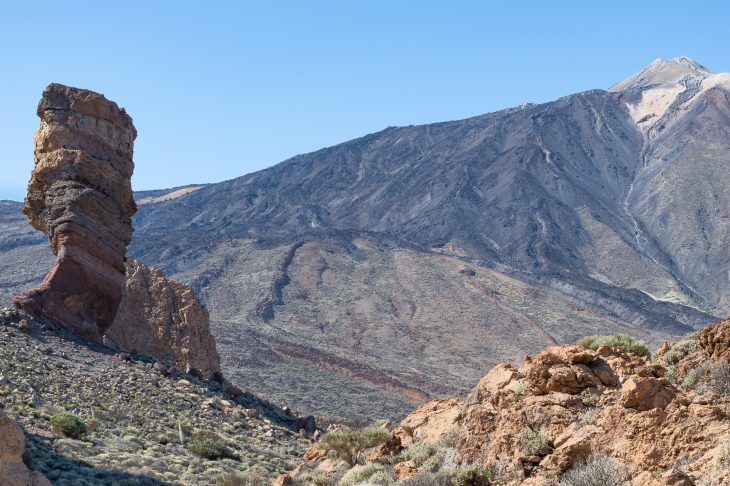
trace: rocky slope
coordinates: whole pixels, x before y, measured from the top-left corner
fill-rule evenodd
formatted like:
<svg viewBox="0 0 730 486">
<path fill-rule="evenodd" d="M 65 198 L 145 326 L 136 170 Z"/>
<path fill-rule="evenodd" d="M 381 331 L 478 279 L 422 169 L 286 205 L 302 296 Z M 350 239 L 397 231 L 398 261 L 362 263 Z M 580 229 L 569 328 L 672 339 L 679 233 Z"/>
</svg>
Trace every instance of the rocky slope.
<svg viewBox="0 0 730 486">
<path fill-rule="evenodd" d="M 174 484 L 191 485 L 230 484 L 223 481 L 246 480 L 252 485 L 263 485 L 278 474 L 292 468 L 301 458 L 310 440 L 297 433 L 297 417 L 247 393 L 178 371 L 171 372 L 147 356 L 119 353 L 100 345 L 91 345 L 61 330 L 54 323 L 4 308 L 0 313 L 0 403 L 2 412 L 19 423 L 26 433 L 27 462 L 57 485 L 157 485 Z M 82 421 L 85 432 L 77 436 L 58 427 L 57 416 L 70 413 Z M 200 446 L 200 437 L 213 433 L 212 444 L 221 448 L 222 458 L 215 459 L 204 455 L 209 449 Z M 0 437 L 0 485 L 6 480 L 4 440 L 8 437 L 3 433 Z M 24 443 L 13 434 L 13 464 L 23 464 L 18 458 Z"/>
<path fill-rule="evenodd" d="M 727 75 L 714 74 L 686 59 L 658 62 L 608 91 L 593 90 L 541 105 L 528 105 L 463 120 L 420 126 L 396 127 L 314 153 L 297 156 L 267 170 L 222 183 L 141 194 L 130 254 L 191 285 L 211 310 L 211 324 L 225 368 L 260 393 L 287 402 L 315 396 L 305 404 L 319 414 L 360 419 L 394 416 L 422 398 L 409 383 L 422 394 L 465 393 L 474 381 L 496 363 L 534 353 L 548 344 L 570 342 L 583 334 L 626 331 L 656 344 L 670 335 L 682 335 L 727 313 L 728 206 L 726 183 Z M 0 268 L 10 260 L 43 253 L 19 233 L 0 255 Z M 17 278 L 10 272 L 2 285 L 27 285 L 33 271 L 27 267 Z M 0 224 L 0 237 L 11 230 Z"/>
<path fill-rule="evenodd" d="M 422 405 L 362 455 L 362 463 L 355 465 L 336 459 L 339 446 L 326 436 L 307 452 L 308 460 L 280 481 L 285 484 L 293 477 L 298 485 L 319 484 L 323 478 L 334 478 L 342 484 L 470 484 L 525 485 L 630 484 L 637 486 L 683 485 L 718 485 L 730 482 L 730 442 L 727 425 L 730 402 L 730 363 L 726 347 L 730 339 L 730 321 L 726 320 L 675 343 L 665 344 L 654 359 L 627 351 L 626 343 L 617 347 L 599 346 L 594 350 L 581 346 L 550 346 L 518 367 L 502 364 L 487 373 L 463 403 L 456 399 L 435 400 Z M 570 478 L 592 466 L 596 479 L 597 463 L 604 472 L 604 482 L 572 482 Z M 683 370 L 684 378 L 677 376 L 677 370 Z M 633 347 L 640 354 L 641 346 Z"/>
</svg>

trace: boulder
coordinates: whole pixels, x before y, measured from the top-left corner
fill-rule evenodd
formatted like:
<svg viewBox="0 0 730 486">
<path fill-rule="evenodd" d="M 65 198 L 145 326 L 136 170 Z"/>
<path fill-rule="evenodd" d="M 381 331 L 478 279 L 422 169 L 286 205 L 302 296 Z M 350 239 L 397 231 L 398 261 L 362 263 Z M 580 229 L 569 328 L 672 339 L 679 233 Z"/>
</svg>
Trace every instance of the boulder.
<svg viewBox="0 0 730 486">
<path fill-rule="evenodd" d="M 106 345 L 116 349 L 131 351 L 154 357 L 163 362 L 174 365 L 209 379 L 220 370 L 220 360 L 214 339 L 210 331 L 209 313 L 197 298 L 193 289 L 187 285 L 170 280 L 158 269 L 146 266 L 136 260 L 129 260 L 126 265 L 126 278 L 122 300 L 112 325 L 104 335 L 103 340 Z"/>
<path fill-rule="evenodd" d="M 419 472 L 413 461 L 408 461 L 400 462 L 395 465 L 393 471 L 395 478 L 399 481 L 408 481 L 411 477 L 415 476 Z"/>
<path fill-rule="evenodd" d="M 723 360 L 730 361 L 730 318 L 727 318 L 714 325 L 704 328 L 699 333 L 699 344 L 707 358 L 713 361 Z"/>
<path fill-rule="evenodd" d="M 657 408 L 664 409 L 677 395 L 676 390 L 669 381 L 664 378 L 645 377 L 635 376 L 628 379 L 622 386 L 620 398 L 621 405 L 626 408 L 631 408 L 640 411 L 644 411 Z"/>
<path fill-rule="evenodd" d="M 0 486 L 50 486 L 50 482 L 39 472 L 29 470 L 22 459 L 25 448 L 25 441 L 22 429 L 12 420 L 0 412 Z"/>
<path fill-rule="evenodd" d="M 460 419 L 462 402 L 455 398 L 431 400 L 422 405 L 406 417 L 394 431 L 394 435 L 399 438 L 402 446 L 407 447 L 414 442 L 434 442 L 451 433 L 457 425 Z"/>
</svg>

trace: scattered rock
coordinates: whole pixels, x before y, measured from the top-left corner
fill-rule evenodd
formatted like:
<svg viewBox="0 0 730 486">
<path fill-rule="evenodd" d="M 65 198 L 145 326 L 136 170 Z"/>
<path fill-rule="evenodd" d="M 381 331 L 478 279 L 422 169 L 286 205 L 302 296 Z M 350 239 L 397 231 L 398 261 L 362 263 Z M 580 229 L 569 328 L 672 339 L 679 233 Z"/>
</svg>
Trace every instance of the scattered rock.
<svg viewBox="0 0 730 486">
<path fill-rule="evenodd" d="M 695 482 L 686 474 L 680 470 L 674 468 L 669 471 L 665 472 L 661 477 L 661 486 L 695 486 Z"/>
<path fill-rule="evenodd" d="M 167 376 L 169 372 L 169 368 L 164 364 L 158 361 L 156 361 L 153 365 L 153 370 L 157 373 L 163 376 Z"/>
</svg>

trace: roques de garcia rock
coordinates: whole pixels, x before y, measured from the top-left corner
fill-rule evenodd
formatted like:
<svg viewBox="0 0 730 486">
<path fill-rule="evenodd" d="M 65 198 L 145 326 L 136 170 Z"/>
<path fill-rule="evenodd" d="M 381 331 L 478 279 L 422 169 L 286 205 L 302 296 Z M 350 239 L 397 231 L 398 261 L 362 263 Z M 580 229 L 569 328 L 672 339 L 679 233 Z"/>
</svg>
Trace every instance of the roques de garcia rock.
<svg viewBox="0 0 730 486">
<path fill-rule="evenodd" d="M 146 354 L 186 369 L 196 369 L 205 377 L 221 370 L 214 340 L 210 333 L 208 314 L 190 287 L 170 281 L 159 271 L 135 261 L 126 262 L 126 249 L 133 232 L 131 219 L 136 210 L 131 187 L 133 144 L 137 133 L 130 116 L 113 102 L 91 91 L 51 83 L 44 92 L 38 108 L 41 124 L 35 136 L 35 164 L 23 210 L 33 227 L 48 234 L 56 260 L 54 266 L 40 285 L 15 297 L 13 301 L 17 307 L 51 319 L 67 330 L 83 338 L 119 349 Z"/>
<path fill-rule="evenodd" d="M 125 277 L 124 258 L 133 231 L 131 219 L 136 210 L 131 188 L 133 142 L 136 137 L 136 131 L 130 117 L 114 103 L 96 93 L 52 83 L 44 92 L 38 108 L 41 124 L 35 135 L 35 164 L 23 210 L 33 227 L 48 234 L 57 261 L 40 286 L 14 297 L 14 303 L 23 309 L 49 317 L 75 334 L 99 342 L 105 330 L 111 326 L 122 298 Z"/>
</svg>

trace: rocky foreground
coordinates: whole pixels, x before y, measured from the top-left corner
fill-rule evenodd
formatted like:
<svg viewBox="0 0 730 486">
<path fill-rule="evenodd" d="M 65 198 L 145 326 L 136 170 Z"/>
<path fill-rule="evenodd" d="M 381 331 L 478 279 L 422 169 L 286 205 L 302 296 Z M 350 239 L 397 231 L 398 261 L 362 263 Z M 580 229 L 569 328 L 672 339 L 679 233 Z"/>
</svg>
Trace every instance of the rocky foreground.
<svg viewBox="0 0 730 486">
<path fill-rule="evenodd" d="M 730 416 L 730 318 L 677 342 L 663 345 L 653 359 L 642 344 L 630 338 L 587 339 L 577 346 L 550 346 L 533 358 L 526 357 L 523 366 L 498 365 L 483 378 L 464 402 L 456 399 L 435 400 L 424 404 L 391 431 L 385 424 L 357 431 L 343 429 L 326 435 L 308 450 L 307 460 L 291 473 L 278 479 L 279 484 L 304 484 L 511 485 L 619 486 L 710 485 L 730 484 L 730 436 L 727 423 Z"/>
<path fill-rule="evenodd" d="M 50 322 L 34 319 L 19 311 L 1 310 L 0 319 L 0 411 L 21 425 L 26 435 L 25 463 L 57 485 L 154 485 L 175 484 L 198 485 L 223 484 L 265 484 L 277 475 L 293 468 L 302 458 L 309 441 L 298 434 L 297 417 L 233 388 L 170 369 L 149 358 L 117 353 L 99 345 L 90 345 L 54 327 Z M 4 434 L 0 438 L 0 472 L 7 474 L 6 464 L 21 469 L 22 441 L 20 448 Z M 7 477 L 0 478 L 0 484 L 47 484 L 40 482 L 29 482 L 27 474 L 22 482 L 6 483 Z"/>
</svg>

